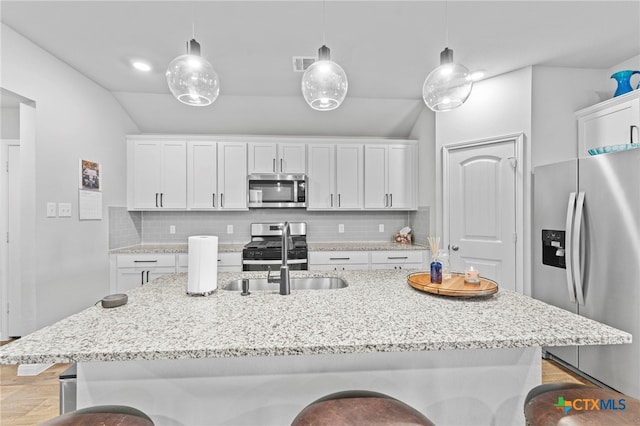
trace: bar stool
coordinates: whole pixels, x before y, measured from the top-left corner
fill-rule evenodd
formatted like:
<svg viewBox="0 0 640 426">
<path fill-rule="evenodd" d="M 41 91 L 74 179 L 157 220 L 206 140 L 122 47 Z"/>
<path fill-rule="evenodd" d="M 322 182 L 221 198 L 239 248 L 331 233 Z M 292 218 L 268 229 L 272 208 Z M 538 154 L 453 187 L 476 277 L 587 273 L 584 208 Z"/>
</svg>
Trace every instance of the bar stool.
<svg viewBox="0 0 640 426">
<path fill-rule="evenodd" d="M 61 415 L 41 424 L 41 426 L 82 426 L 91 425 L 114 426 L 154 426 L 153 422 L 146 414 L 139 410 L 128 406 L 114 405 L 105 405 L 89 407 L 74 411 Z"/>
<path fill-rule="evenodd" d="M 311 403 L 300 412 L 292 422 L 292 426 L 305 426 L 309 425 L 320 426 L 376 425 L 398 425 L 432 426 L 435 424 L 414 408 L 396 399 L 381 393 L 359 390 L 353 390 L 329 394 Z"/>
<path fill-rule="evenodd" d="M 640 400 L 628 396 L 611 390 L 574 383 L 552 383 L 537 386 L 531 390 L 525 398 L 524 407 L 524 413 L 527 426 L 544 426 L 567 425 L 575 426 L 588 425 L 640 425 Z"/>
</svg>

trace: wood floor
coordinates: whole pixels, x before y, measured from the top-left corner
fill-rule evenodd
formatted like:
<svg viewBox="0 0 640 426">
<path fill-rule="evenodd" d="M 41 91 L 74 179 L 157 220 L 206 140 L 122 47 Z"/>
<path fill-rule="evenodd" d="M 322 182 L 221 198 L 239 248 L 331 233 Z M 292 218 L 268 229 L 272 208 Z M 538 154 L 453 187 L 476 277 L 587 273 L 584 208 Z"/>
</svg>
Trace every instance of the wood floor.
<svg viewBox="0 0 640 426">
<path fill-rule="evenodd" d="M 0 365 L 0 425 L 23 426 L 33 426 L 59 415 L 59 388 L 58 377 L 61 372 L 68 368 L 69 364 L 56 364 L 37 376 L 17 376 L 17 365 Z M 563 382 L 574 382 L 590 385 L 592 384 L 551 361 L 543 360 L 542 365 L 542 383 Z"/>
</svg>

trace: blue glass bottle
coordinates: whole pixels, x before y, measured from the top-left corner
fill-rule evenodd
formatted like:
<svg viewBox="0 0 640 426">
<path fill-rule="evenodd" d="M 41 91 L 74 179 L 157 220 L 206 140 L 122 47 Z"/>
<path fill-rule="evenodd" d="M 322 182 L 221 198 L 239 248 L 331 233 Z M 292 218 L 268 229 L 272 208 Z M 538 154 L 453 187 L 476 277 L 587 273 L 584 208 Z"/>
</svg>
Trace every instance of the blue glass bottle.
<svg viewBox="0 0 640 426">
<path fill-rule="evenodd" d="M 431 262 L 430 267 L 430 279 L 431 283 L 441 284 L 442 282 L 442 265 L 440 261 L 436 258 Z"/>
</svg>

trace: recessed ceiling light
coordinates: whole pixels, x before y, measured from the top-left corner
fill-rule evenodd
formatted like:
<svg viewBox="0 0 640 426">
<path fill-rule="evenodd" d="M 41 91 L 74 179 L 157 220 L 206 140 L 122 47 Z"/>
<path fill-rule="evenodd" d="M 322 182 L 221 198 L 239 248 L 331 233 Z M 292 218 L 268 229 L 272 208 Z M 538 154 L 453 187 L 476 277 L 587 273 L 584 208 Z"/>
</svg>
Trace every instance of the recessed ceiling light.
<svg viewBox="0 0 640 426">
<path fill-rule="evenodd" d="M 147 72 L 151 70 L 151 66 L 147 63 L 143 61 L 137 60 L 136 60 L 132 62 L 132 66 L 138 70 L 142 71 Z"/>
</svg>

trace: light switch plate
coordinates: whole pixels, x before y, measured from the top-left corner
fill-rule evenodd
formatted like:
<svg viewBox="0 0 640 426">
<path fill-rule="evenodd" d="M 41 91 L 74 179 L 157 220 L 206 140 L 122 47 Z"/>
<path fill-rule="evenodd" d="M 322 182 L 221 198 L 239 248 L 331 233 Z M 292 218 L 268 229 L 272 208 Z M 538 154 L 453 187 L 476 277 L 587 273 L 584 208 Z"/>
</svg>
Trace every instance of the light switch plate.
<svg viewBox="0 0 640 426">
<path fill-rule="evenodd" d="M 46 215 L 51 218 L 57 216 L 57 203 L 53 202 L 48 202 L 46 208 Z"/>
<path fill-rule="evenodd" d="M 58 206 L 58 216 L 61 217 L 71 217 L 71 203 L 59 203 Z"/>
<path fill-rule="evenodd" d="M 339 224 L 338 227 L 338 232 L 340 233 L 344 233 L 344 224 Z"/>
<path fill-rule="evenodd" d="M 170 225 L 170 229 L 169 230 L 170 234 L 174 234 L 176 233 L 176 229 L 175 225 Z"/>
<path fill-rule="evenodd" d="M 227 225 L 227 234 L 233 234 L 234 232 L 233 225 Z"/>
<path fill-rule="evenodd" d="M 384 232 L 384 224 L 379 224 L 379 232 Z"/>
</svg>

